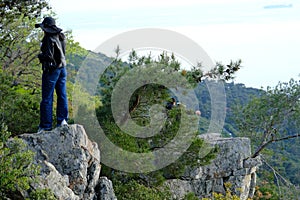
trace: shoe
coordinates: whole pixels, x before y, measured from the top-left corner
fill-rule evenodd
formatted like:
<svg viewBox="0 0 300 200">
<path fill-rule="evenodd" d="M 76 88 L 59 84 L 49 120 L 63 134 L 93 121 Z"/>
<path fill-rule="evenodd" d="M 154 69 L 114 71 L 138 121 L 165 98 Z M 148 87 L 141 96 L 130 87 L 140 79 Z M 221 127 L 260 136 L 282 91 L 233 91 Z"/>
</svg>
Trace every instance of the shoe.
<svg viewBox="0 0 300 200">
<path fill-rule="evenodd" d="M 61 126 L 58 126 L 62 128 L 60 129 L 63 133 L 67 133 L 65 132 L 68 131 L 69 127 L 67 122 L 65 121 L 67 120 L 63 120 L 60 125 Z"/>
<path fill-rule="evenodd" d="M 65 119 L 61 122 L 61 126 L 67 126 L 68 124 Z"/>
<path fill-rule="evenodd" d="M 50 131 L 52 129 L 47 129 L 39 127 L 38 131 L 36 132 L 39 134 L 46 131 Z"/>
</svg>

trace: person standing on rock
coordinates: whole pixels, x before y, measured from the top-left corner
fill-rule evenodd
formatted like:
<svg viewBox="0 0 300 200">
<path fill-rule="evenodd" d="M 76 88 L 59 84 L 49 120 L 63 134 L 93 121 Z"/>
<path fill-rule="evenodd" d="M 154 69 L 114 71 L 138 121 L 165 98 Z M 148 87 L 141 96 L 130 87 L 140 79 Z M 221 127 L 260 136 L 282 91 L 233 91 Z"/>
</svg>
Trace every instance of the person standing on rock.
<svg viewBox="0 0 300 200">
<path fill-rule="evenodd" d="M 62 32 L 62 30 L 56 26 L 55 20 L 51 17 L 45 17 L 42 23 L 36 24 L 35 25 L 36 28 L 41 28 L 44 32 L 44 36 L 41 43 L 41 52 L 38 56 L 39 60 L 42 65 L 43 72 L 42 77 L 42 100 L 40 104 L 40 122 L 38 132 L 47 131 L 51 130 L 52 126 L 53 118 L 52 119 L 53 98 L 54 90 L 56 91 L 57 97 L 57 109 L 56 107 L 57 126 L 62 126 L 67 125 L 68 115 L 68 103 L 66 87 L 67 75 L 65 53 L 65 47 L 66 41 L 65 36 Z"/>
</svg>

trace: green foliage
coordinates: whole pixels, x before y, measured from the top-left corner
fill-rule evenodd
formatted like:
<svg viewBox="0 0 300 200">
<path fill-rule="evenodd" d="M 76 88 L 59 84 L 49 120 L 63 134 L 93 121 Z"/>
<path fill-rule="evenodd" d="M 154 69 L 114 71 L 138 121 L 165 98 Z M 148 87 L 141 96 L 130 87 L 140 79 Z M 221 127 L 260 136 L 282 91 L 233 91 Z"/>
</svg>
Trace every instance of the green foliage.
<svg viewBox="0 0 300 200">
<path fill-rule="evenodd" d="M 28 200 L 56 200 L 56 199 L 53 193 L 50 189 L 38 189 L 34 191 L 33 191 L 30 193 L 29 198 Z"/>
<path fill-rule="evenodd" d="M 188 193 L 184 196 L 183 200 L 198 200 L 199 199 L 194 193 L 190 192 Z"/>
<path fill-rule="evenodd" d="M 38 167 L 33 164 L 33 159 L 34 153 L 26 149 L 26 145 L 20 139 L 8 140 L 10 134 L 3 124 L 1 128 L 0 147 L 0 196 L 5 197 L 9 197 L 15 193 L 13 192 L 20 191 L 24 191 L 28 190 L 30 186 L 29 186 L 33 179 L 38 173 Z"/>
<path fill-rule="evenodd" d="M 174 94 L 167 88 L 159 84 L 147 83 L 135 90 L 129 101 L 129 113 L 132 120 L 137 124 L 141 126 L 147 126 L 152 123 L 157 123 L 152 121 L 153 110 L 153 105 L 157 107 L 159 111 L 164 113 L 164 122 L 158 134 L 148 138 L 140 138 L 131 136 L 120 129 L 115 120 L 121 122 L 127 118 L 127 116 L 122 116 L 118 119 L 114 119 L 111 110 L 111 97 L 117 83 L 123 78 L 124 84 L 131 80 L 137 80 L 141 77 L 147 76 L 151 76 L 153 72 L 153 66 L 158 67 L 155 71 L 161 71 L 173 73 L 177 73 L 179 77 L 183 77 L 180 71 L 180 63 L 175 59 L 174 55 L 169 56 L 165 53 L 161 54 L 158 60 L 152 60 L 151 56 L 145 57 L 138 57 L 135 51 L 132 51 L 129 56 L 129 63 L 124 63 L 118 58 L 114 60 L 101 77 L 98 89 L 98 94 L 101 95 L 103 105 L 97 109 L 97 116 L 102 128 L 109 140 L 119 147 L 127 151 L 140 153 L 154 151 L 152 150 L 162 148 L 172 140 L 176 135 L 180 127 L 184 129 L 184 132 L 190 132 L 191 128 L 188 121 L 183 124 L 180 119 L 185 115 L 193 116 L 196 120 L 197 116 L 191 111 L 182 106 L 175 107 L 170 110 L 165 110 L 165 105 Z M 118 189 L 115 191 L 118 197 L 126 199 L 163 199 L 156 196 L 152 196 L 149 194 L 141 194 L 137 191 L 135 195 L 130 193 L 125 198 L 123 190 L 130 190 L 139 191 L 140 186 L 142 191 L 146 190 L 152 190 L 153 186 L 160 187 L 166 178 L 181 178 L 188 165 L 190 167 L 208 164 L 210 160 L 214 158 L 216 154 L 216 149 L 207 148 L 202 140 L 196 137 L 199 134 L 196 130 L 190 146 L 177 161 L 162 169 L 153 172 L 141 174 L 132 174 L 116 171 L 104 165 L 101 173 L 112 180 Z M 174 87 L 180 84 L 180 78 L 173 78 L 173 80 L 168 80 L 167 83 L 173 83 Z M 131 70 L 137 70 L 139 77 L 135 77 L 127 73 Z M 156 74 L 156 80 L 168 79 L 166 76 L 160 78 L 161 74 Z M 195 79 L 190 81 L 195 84 Z M 201 152 L 205 148 L 207 152 Z M 126 78 L 122 77 L 126 74 Z M 132 188 L 128 189 L 129 185 Z"/>
<path fill-rule="evenodd" d="M 41 16 L 43 10 L 45 13 L 49 8 L 47 0 L 39 0 L 41 1 L 34 0 L 22 1 L 24 0 L 8 1 L 1 0 L 0 7 L 0 22 L 1 26 L 0 31 L 0 64 L 2 69 L 10 71 L 13 75 L 16 83 L 14 84 L 19 84 L 19 82 L 26 82 L 26 84 L 30 84 L 30 80 L 28 83 L 26 78 L 20 78 L 23 76 L 35 77 L 33 72 L 37 72 L 35 71 L 26 69 L 28 66 L 38 64 L 32 60 L 34 60 L 39 49 L 39 41 L 37 38 L 37 33 L 34 29 L 35 20 Z"/>
<path fill-rule="evenodd" d="M 224 82 L 224 85 L 226 97 L 226 113 L 225 122 L 222 134 L 227 137 L 235 136 L 239 134 L 238 127 L 236 123 L 236 120 L 239 116 L 235 113 L 233 108 L 237 105 L 245 106 L 253 97 L 257 97 L 264 93 L 264 91 L 259 89 L 245 87 L 245 85 L 241 84 L 234 84 L 233 82 L 229 83 Z M 199 104 L 199 108 L 201 111 L 201 117 L 199 123 L 199 128 L 201 134 L 207 131 L 210 124 L 211 114 L 212 109 L 211 106 L 211 98 L 209 89 L 207 84 L 213 84 L 213 82 L 208 80 L 204 80 L 206 81 L 198 84 L 194 91 L 197 97 Z"/>
<path fill-rule="evenodd" d="M 158 188 L 156 187 L 148 187 L 143 184 L 142 184 L 135 180 L 131 180 L 125 183 L 119 181 L 115 181 L 114 184 L 114 190 L 119 200 L 135 200 L 133 199 L 142 200 L 147 200 L 162 199 L 160 200 L 167 199 L 171 199 L 171 195 L 169 190 L 167 188 L 163 187 Z"/>
<path fill-rule="evenodd" d="M 5 198 L 18 199 L 23 197 L 20 192 L 24 192 L 29 191 L 29 200 L 54 200 L 56 199 L 54 195 L 51 190 L 47 189 L 42 189 L 30 190 L 30 184 L 35 182 L 36 178 L 40 171 L 39 166 L 34 163 L 34 153 L 26 148 L 26 144 L 22 140 L 17 138 L 9 139 L 11 133 L 7 131 L 7 127 L 3 123 L 1 127 L 0 138 L 0 199 L 7 199 Z"/>
<path fill-rule="evenodd" d="M 3 95 L 0 96 L 0 100 L 1 104 L 0 108 L 1 116 L 1 121 L 5 123 L 8 127 L 10 132 L 13 132 L 13 136 L 19 134 L 26 132 L 32 132 L 36 130 L 39 122 L 39 100 L 38 96 L 30 93 L 26 90 L 19 86 L 16 86 L 11 88 L 6 84 L 6 80 L 13 80 L 6 76 L 0 72 L 1 84 L 0 88 L 5 90 L 1 90 Z"/>
<path fill-rule="evenodd" d="M 268 88 L 265 94 L 259 97 L 253 99 L 244 107 L 239 107 L 236 109 L 238 118 L 237 123 L 242 134 L 251 138 L 256 149 L 253 155 L 255 158 L 265 147 L 271 143 L 293 138 L 299 136 L 300 120 L 300 105 L 299 101 L 300 95 L 300 83 L 292 79 L 291 79 L 289 83 L 279 83 L 274 89 Z"/>
<path fill-rule="evenodd" d="M 39 88 L 40 84 L 36 77 L 40 76 L 41 72 L 38 61 L 37 56 L 39 50 L 40 42 L 38 38 L 39 34 L 34 28 L 35 21 L 24 15 L 15 16 L 13 21 L 12 21 L 5 26 L 1 27 L 3 31 L 8 31 L 0 38 L 6 38 L 0 41 L 0 63 L 2 70 L 13 77 L 13 82 L 12 80 L 11 86 L 21 85 L 25 88 L 31 91 L 32 93 Z"/>
<path fill-rule="evenodd" d="M 85 49 L 81 47 L 79 43 L 74 40 L 72 33 L 72 31 L 66 31 L 65 34 L 67 43 L 66 46 L 66 56 L 67 64 L 66 68 L 68 69 L 68 81 L 71 83 L 75 83 L 75 78 L 77 74 L 77 73 L 81 66 L 84 60 L 85 59 L 89 52 Z"/>
<path fill-rule="evenodd" d="M 272 200 L 276 200 L 280 199 L 278 194 L 278 190 L 277 186 L 273 183 L 265 182 L 259 183 L 259 186 L 256 186 L 255 193 L 253 199 L 256 200 L 265 200 L 269 199 Z"/>
<path fill-rule="evenodd" d="M 209 71 L 205 72 L 204 73 L 202 69 L 203 67 L 201 63 L 198 63 L 197 66 L 192 66 L 192 69 L 189 71 L 184 70 L 182 71 L 182 75 L 186 76 L 191 82 L 199 83 L 203 81 L 208 78 L 211 79 L 218 80 L 222 80 L 226 81 L 234 79 L 234 75 L 241 67 L 241 60 L 236 60 L 238 61 L 232 61 L 227 65 L 226 66 L 219 62 L 218 62 L 214 68 Z"/>
<path fill-rule="evenodd" d="M 255 194 L 253 198 L 253 200 L 279 200 L 283 199 L 288 200 L 292 200 L 299 199 L 300 193 L 299 188 L 298 188 L 291 184 L 285 185 L 282 184 L 278 182 L 278 183 L 271 182 L 259 179 L 257 185 L 255 189 Z M 271 178 L 268 180 L 272 180 Z"/>
<path fill-rule="evenodd" d="M 279 199 L 288 196 L 294 196 L 291 199 L 299 197 L 297 190 L 292 184 L 299 185 L 299 180 L 300 176 L 299 171 L 299 155 L 299 148 L 300 113 L 300 82 L 292 79 L 287 83 L 280 83 L 274 88 L 269 88 L 258 96 L 253 98 L 244 106 L 239 105 L 235 109 L 236 120 L 235 122 L 240 132 L 240 135 L 246 136 L 251 138 L 251 142 L 253 146 L 253 153 L 252 157 L 263 155 L 264 164 L 258 172 L 260 189 L 257 195 L 264 199 Z M 291 188 L 294 188 L 293 191 L 291 194 Z M 270 184 L 262 184 L 267 182 Z"/>
<path fill-rule="evenodd" d="M 218 152 L 218 148 L 211 148 L 207 146 L 206 145 L 202 139 L 197 138 L 193 140 L 193 141 L 189 148 L 188 148 L 180 158 L 173 163 L 166 167 L 160 170 L 163 172 L 163 176 L 168 179 L 177 178 L 181 178 L 186 170 L 186 166 L 192 168 L 198 166 L 203 166 L 209 164 L 210 164 L 211 159 L 212 161 L 216 156 Z"/>
<path fill-rule="evenodd" d="M 11 1 L 1 0 L 0 3 L 0 8 L 1 24 L 3 24 L 3 22 L 8 22 L 12 21 L 17 17 L 24 14 L 31 19 L 35 19 L 35 18 L 40 16 L 42 12 L 48 9 L 49 9 L 48 1 L 46 0 L 29 0 L 25 1 L 21 0 L 17 0 Z M 0 32 L 2 36 L 2 34 L 4 33 Z"/>
</svg>

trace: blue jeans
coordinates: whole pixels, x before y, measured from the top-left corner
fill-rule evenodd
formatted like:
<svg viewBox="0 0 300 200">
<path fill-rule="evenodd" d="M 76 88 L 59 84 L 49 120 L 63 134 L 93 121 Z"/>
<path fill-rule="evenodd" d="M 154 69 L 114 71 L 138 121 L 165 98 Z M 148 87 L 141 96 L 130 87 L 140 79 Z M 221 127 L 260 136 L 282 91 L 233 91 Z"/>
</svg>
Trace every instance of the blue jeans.
<svg viewBox="0 0 300 200">
<path fill-rule="evenodd" d="M 67 121 L 68 117 L 68 103 L 66 90 L 67 72 L 66 67 L 62 67 L 51 71 L 44 71 L 42 77 L 42 100 L 40 104 L 40 123 L 39 127 L 48 130 L 52 130 L 52 122 L 53 98 L 54 90 L 56 91 L 57 97 L 57 106 L 56 110 L 57 118 L 57 125 L 59 126 L 63 120 Z"/>
</svg>

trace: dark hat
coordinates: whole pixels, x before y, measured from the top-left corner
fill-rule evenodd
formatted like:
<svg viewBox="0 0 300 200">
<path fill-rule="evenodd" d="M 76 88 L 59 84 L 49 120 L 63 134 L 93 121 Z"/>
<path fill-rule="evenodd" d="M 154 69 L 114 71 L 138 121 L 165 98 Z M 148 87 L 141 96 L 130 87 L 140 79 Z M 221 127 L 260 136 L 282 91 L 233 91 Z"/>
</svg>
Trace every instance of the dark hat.
<svg viewBox="0 0 300 200">
<path fill-rule="evenodd" d="M 62 29 L 58 28 L 56 25 L 56 24 L 55 20 L 51 17 L 45 17 L 42 23 L 36 24 L 35 25 L 36 28 L 40 28 L 39 27 L 44 31 L 48 33 L 58 33 L 62 31 Z"/>
</svg>

